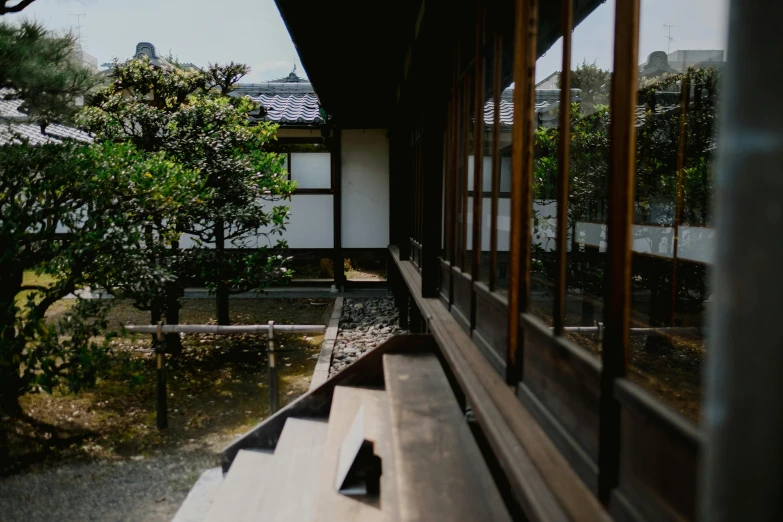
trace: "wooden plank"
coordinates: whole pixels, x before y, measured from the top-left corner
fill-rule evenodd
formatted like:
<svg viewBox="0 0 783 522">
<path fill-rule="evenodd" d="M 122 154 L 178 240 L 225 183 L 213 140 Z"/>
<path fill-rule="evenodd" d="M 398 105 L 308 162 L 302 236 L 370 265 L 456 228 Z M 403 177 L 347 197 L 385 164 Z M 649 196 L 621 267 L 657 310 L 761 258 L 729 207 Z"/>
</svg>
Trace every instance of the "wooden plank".
<svg viewBox="0 0 783 522">
<path fill-rule="evenodd" d="M 532 213 L 532 173 L 534 86 L 537 32 L 537 0 L 516 0 L 514 59 L 514 124 L 512 134 L 511 218 L 509 257 L 509 331 L 506 367 L 507 373 L 507 383 L 513 385 L 521 379 L 522 371 L 520 350 L 522 343 L 518 336 L 519 314 L 527 311 L 529 299 L 530 251 L 531 240 L 530 221 Z"/>
<path fill-rule="evenodd" d="M 333 257 L 334 286 L 339 290 L 342 289 L 345 282 L 344 261 L 342 246 L 342 129 L 338 127 L 334 129 L 334 137 L 330 140 L 331 148 L 331 169 L 333 196 Z"/>
<path fill-rule="evenodd" d="M 385 392 L 379 389 L 337 386 L 335 390 L 329 417 L 329 428 L 321 468 L 319 492 L 315 513 L 315 522 L 387 522 L 396 520 L 397 505 L 396 494 L 396 475 L 389 434 L 388 409 Z M 334 487 L 335 474 L 337 469 L 339 449 L 357 413 L 364 406 L 365 423 L 364 428 L 365 438 L 374 442 L 375 452 L 382 460 L 382 468 L 380 496 L 375 498 L 353 498 L 338 493 Z"/>
<path fill-rule="evenodd" d="M 273 463 L 265 477 L 266 481 L 258 484 L 252 498 L 252 508 L 249 512 L 248 522 L 262 520 L 281 522 L 304 522 L 313 520 L 318 487 L 323 450 L 326 440 L 328 426 L 326 422 L 293 418 L 289 418 L 284 428 L 278 445 L 275 451 Z M 241 520 L 237 518 L 226 517 L 221 520 Z"/>
<path fill-rule="evenodd" d="M 497 225 L 499 210 L 498 202 L 500 191 L 500 180 L 501 160 L 499 147 L 500 141 L 500 105 L 502 94 L 502 56 L 503 50 L 502 33 L 495 33 L 494 38 L 493 94 L 492 158 L 491 189 L 490 234 L 490 256 L 489 289 L 492 293 L 496 290 L 498 265 L 497 246 L 497 238 L 498 234 Z"/>
<path fill-rule="evenodd" d="M 561 22 L 563 38 L 563 54 L 562 59 L 559 125 L 558 171 L 557 186 L 556 263 L 556 286 L 553 315 L 555 335 L 562 335 L 565 318 L 565 308 L 567 285 L 567 234 L 568 220 L 567 211 L 569 187 L 570 162 L 571 120 L 571 86 L 572 80 L 571 65 L 572 43 L 573 13 L 573 0 L 561 0 Z"/>
<path fill-rule="evenodd" d="M 481 349 L 490 362 L 498 371 L 500 375 L 505 375 L 505 357 L 508 340 L 507 321 L 507 302 L 503 295 L 496 292 L 491 292 L 487 286 L 477 281 L 474 285 L 475 298 L 476 302 L 475 325 L 472 335 L 473 342 Z"/>
<path fill-rule="evenodd" d="M 222 485 L 224 481 L 222 470 L 219 466 L 204 471 L 196 482 L 191 488 L 186 498 L 180 506 L 171 522 L 203 522 L 207 513 L 215 500 L 218 496 Z"/>
<path fill-rule="evenodd" d="M 392 257 L 416 301 L 429 319 L 429 328 L 467 400 L 472 406 L 477 419 L 510 484 L 515 497 L 531 521 L 563 521 L 570 520 L 606 522 L 609 518 L 602 506 L 582 482 L 526 408 L 516 399 L 513 389 L 505 384 L 441 303 L 435 299 L 425 299 L 415 291 L 417 275 L 409 262 L 400 261 L 395 249 L 391 250 Z"/>
<path fill-rule="evenodd" d="M 614 391 L 621 404 L 622 411 L 621 470 L 618 487 L 612 493 L 611 513 L 617 520 L 628 520 L 629 516 L 620 509 L 629 505 L 648 520 L 697 520 L 697 510 L 700 451 L 703 440 L 697 428 L 678 413 L 659 401 L 647 391 L 626 379 L 619 379 Z"/>
<path fill-rule="evenodd" d="M 461 221 L 460 225 L 461 243 L 459 269 L 465 270 L 467 263 L 467 239 L 468 187 L 469 137 L 471 87 L 470 72 L 464 76 L 461 95 L 462 95 L 462 105 L 460 137 L 461 142 L 460 157 L 460 163 L 462 168 L 461 180 L 462 190 L 461 194 L 462 202 Z"/>
<path fill-rule="evenodd" d="M 327 326 L 318 360 L 311 381 L 309 390 L 314 390 L 328 380 L 332 356 L 333 351 L 339 329 L 339 323 L 342 313 L 344 297 L 336 297 L 333 309 L 328 326 Z"/>
<path fill-rule="evenodd" d="M 203 522 L 222 522 L 228 520 L 237 520 L 247 519 L 253 498 L 259 485 L 268 483 L 274 478 L 269 475 L 274 457 L 271 452 L 265 452 L 242 450 L 238 454 Z"/>
<path fill-rule="evenodd" d="M 432 114 L 425 120 L 426 126 L 421 140 L 422 158 L 421 164 L 422 174 L 422 226 L 421 230 L 422 240 L 422 293 L 428 297 L 438 297 L 438 284 L 440 277 L 440 268 L 439 257 L 442 253 L 443 198 L 444 154 L 443 146 L 444 140 L 444 127 L 443 122 L 446 111 L 445 107 L 432 107 Z"/>
<path fill-rule="evenodd" d="M 631 303 L 630 289 L 632 272 L 631 257 L 631 235 L 633 211 L 636 143 L 636 118 L 640 0 L 623 0 L 616 3 L 615 28 L 614 69 L 612 80 L 610 115 L 609 209 L 607 228 L 607 250 L 604 319 L 605 328 L 602 355 L 600 430 L 599 447 L 599 498 L 606 503 L 610 500 L 612 490 L 618 483 L 620 448 L 620 406 L 614 396 L 614 386 L 617 379 L 625 376 L 629 354 L 629 334 Z"/>
<path fill-rule="evenodd" d="M 439 520 L 460 521 L 506 521 L 510 519 L 500 495 L 437 358 L 432 354 L 384 355 L 384 369 L 391 424 L 391 435 L 396 468 L 399 505 L 399 520 L 406 522 Z"/>
<path fill-rule="evenodd" d="M 288 417 L 328 417 L 334 388 L 339 385 L 378 386 L 383 384 L 382 356 L 386 353 L 406 353 L 412 351 L 431 351 L 435 349 L 433 337 L 429 335 L 408 334 L 392 336 L 386 342 L 365 354 L 344 370 L 333 376 L 322 385 L 300 397 L 257 425 L 240 438 L 227 446 L 222 453 L 222 463 L 224 471 L 228 470 L 238 451 L 242 449 L 274 449 Z M 416 271 L 408 262 L 408 267 Z M 395 250 L 398 256 L 400 251 Z"/>
<path fill-rule="evenodd" d="M 471 279 L 477 282 L 480 278 L 480 268 L 482 244 L 481 240 L 482 222 L 482 208 L 483 198 L 480 194 L 483 190 L 484 124 L 485 51 L 484 42 L 486 29 L 485 14 L 481 2 L 476 2 L 476 39 L 475 68 L 473 114 L 474 125 L 473 130 L 473 154 L 474 166 L 472 224 L 472 244 Z"/>
</svg>

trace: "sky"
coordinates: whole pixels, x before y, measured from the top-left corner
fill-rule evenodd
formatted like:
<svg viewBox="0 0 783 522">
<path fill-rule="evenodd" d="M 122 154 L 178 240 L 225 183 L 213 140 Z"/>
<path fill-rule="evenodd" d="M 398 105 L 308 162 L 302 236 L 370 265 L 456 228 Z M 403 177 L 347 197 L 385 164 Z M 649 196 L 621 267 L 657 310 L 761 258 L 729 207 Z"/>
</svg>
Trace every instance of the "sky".
<svg viewBox="0 0 783 522">
<path fill-rule="evenodd" d="M 48 28 L 60 31 L 76 30 L 77 18 L 71 14 L 85 14 L 80 19 L 83 49 L 97 58 L 100 65 L 116 58 L 127 59 L 134 55 L 136 43 L 144 41 L 153 43 L 159 55 L 171 53 L 181 61 L 203 66 L 210 62 L 224 62 L 233 61 L 249 65 L 253 71 L 243 81 L 261 82 L 289 75 L 296 62 L 298 74 L 302 75 L 302 68 L 293 45 L 273 0 L 170 0 L 37 0 L 20 14 L 3 16 L 18 20 L 22 18 L 35 19 Z"/>
<path fill-rule="evenodd" d="M 703 50 L 716 49 L 727 50 L 728 0 L 641 0 L 639 62 L 644 63 L 651 52 L 668 50 L 668 29 L 663 24 L 672 25 L 671 32 L 672 37 L 671 50 Z M 615 0 L 607 0 L 575 29 L 572 38 L 572 69 L 585 60 L 607 70 L 612 70 L 613 53 Z M 537 82 L 562 68 L 562 39 L 559 39 L 537 62 Z"/>
<path fill-rule="evenodd" d="M 49 28 L 60 31 L 75 30 L 80 22 L 83 47 L 102 64 L 115 58 L 128 59 L 134 54 L 136 44 L 141 41 L 152 42 L 162 56 L 171 53 L 182 61 L 204 66 L 209 62 L 235 61 L 250 65 L 252 72 L 244 81 L 266 81 L 287 75 L 296 63 L 299 74 L 303 69 L 273 0 L 131 0 L 37 0 L 19 15 L 5 15 L 12 19 L 29 18 L 37 20 Z M 652 51 L 667 50 L 668 45 L 666 24 L 673 25 L 671 49 L 726 49 L 726 33 L 728 0 L 642 0 L 639 63 L 643 63 Z M 611 70 L 613 36 L 614 0 L 608 0 L 599 7 L 574 31 L 572 64 L 576 65 L 585 60 Z M 537 63 L 537 81 L 561 69 L 561 40 L 557 41 Z M 83 14 L 78 23 L 75 14 Z"/>
</svg>

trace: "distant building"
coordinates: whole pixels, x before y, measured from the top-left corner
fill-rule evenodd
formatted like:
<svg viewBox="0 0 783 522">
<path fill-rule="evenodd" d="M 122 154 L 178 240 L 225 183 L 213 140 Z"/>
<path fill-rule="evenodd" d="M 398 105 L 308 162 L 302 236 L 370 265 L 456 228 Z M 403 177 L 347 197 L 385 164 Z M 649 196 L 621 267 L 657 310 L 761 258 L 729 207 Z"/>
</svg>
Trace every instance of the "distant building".
<svg viewBox="0 0 783 522">
<path fill-rule="evenodd" d="M 89 133 L 64 125 L 53 123 L 46 126 L 46 131 L 42 132 L 39 124 L 30 120 L 28 115 L 21 110 L 23 100 L 13 98 L 14 91 L 10 89 L 0 89 L 0 146 L 22 143 L 24 140 L 31 145 L 49 144 L 53 143 L 57 144 L 69 141 L 75 141 L 85 143 L 91 143 L 93 139 Z"/>
<path fill-rule="evenodd" d="M 690 66 L 705 67 L 725 67 L 725 50 L 678 50 L 668 54 L 668 62 L 670 66 L 679 72 L 686 72 Z"/>
<path fill-rule="evenodd" d="M 675 74 L 687 72 L 688 68 L 693 66 L 702 68 L 709 67 L 721 67 L 725 66 L 725 51 L 721 50 L 677 50 L 667 55 L 664 51 L 657 51 L 650 54 L 646 62 L 639 66 L 639 74 L 640 78 L 652 78 L 666 74 Z"/>
<path fill-rule="evenodd" d="M 536 90 L 549 90 L 558 89 L 559 75 L 559 71 L 555 71 L 547 77 L 536 84 Z"/>
<path fill-rule="evenodd" d="M 676 74 L 678 71 L 673 68 L 669 63 L 667 54 L 662 51 L 657 51 L 649 54 L 647 61 L 639 66 L 639 78 L 651 78 L 663 75 L 664 74 Z"/>
</svg>

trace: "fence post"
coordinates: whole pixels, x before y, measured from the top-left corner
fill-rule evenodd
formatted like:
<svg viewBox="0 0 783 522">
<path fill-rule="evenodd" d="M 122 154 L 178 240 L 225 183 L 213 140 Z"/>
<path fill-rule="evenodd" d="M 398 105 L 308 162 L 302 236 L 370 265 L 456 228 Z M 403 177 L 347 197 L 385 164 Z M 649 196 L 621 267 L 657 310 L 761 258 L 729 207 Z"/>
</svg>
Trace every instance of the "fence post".
<svg viewBox="0 0 783 522">
<path fill-rule="evenodd" d="M 278 409 L 278 378 L 276 369 L 274 345 L 274 321 L 270 320 L 268 323 L 269 328 L 268 333 L 268 353 L 269 361 L 268 365 L 269 373 L 269 392 L 270 414 L 271 415 L 275 414 Z"/>
<path fill-rule="evenodd" d="M 167 420 L 167 392 L 165 368 L 166 359 L 165 358 L 165 340 L 162 331 L 162 321 L 158 321 L 157 325 L 156 340 L 157 376 L 157 410 L 156 421 L 158 429 L 166 429 L 168 425 Z"/>
</svg>

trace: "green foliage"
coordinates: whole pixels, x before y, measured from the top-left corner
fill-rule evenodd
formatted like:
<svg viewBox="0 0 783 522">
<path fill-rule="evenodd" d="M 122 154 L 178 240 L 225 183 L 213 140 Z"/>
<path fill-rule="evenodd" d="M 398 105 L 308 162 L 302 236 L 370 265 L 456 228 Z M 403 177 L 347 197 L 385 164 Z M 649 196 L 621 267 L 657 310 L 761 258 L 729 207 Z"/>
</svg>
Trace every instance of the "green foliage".
<svg viewBox="0 0 783 522">
<path fill-rule="evenodd" d="M 585 105 L 591 107 L 598 104 L 608 104 L 611 87 L 611 72 L 600 68 L 595 63 L 589 64 L 585 61 L 572 72 L 572 77 L 571 88 L 577 89 L 581 89 L 581 99 Z M 557 87 L 561 88 L 560 75 L 558 75 L 558 80 Z"/>
<path fill-rule="evenodd" d="M 276 126 L 268 123 L 251 124 L 247 115 L 258 107 L 248 99 L 228 96 L 237 81 L 250 70 L 243 64 L 211 65 L 205 70 L 152 66 L 146 58 L 115 64 L 112 83 L 95 96 L 93 106 L 84 111 L 80 122 L 99 137 L 118 142 L 129 142 L 148 152 L 164 151 L 181 165 L 198 172 L 202 193 L 169 218 L 179 232 L 189 234 L 197 246 L 180 251 L 173 242 L 167 253 L 167 262 L 177 276 L 171 281 L 180 287 L 186 266 L 198 266 L 213 286 L 228 285 L 232 291 L 243 291 L 264 286 L 290 277 L 280 262 L 285 241 L 271 239 L 282 236 L 287 221 L 288 207 L 269 203 L 289 199 L 295 185 L 287 179 L 284 169 L 284 156 L 267 150 L 275 138 Z M 252 256 L 222 256 L 226 243 L 237 248 L 254 247 L 257 235 L 269 238 Z M 135 297 L 140 307 L 149 308 L 155 302 L 164 307 L 162 296 L 150 296 L 142 292 Z"/>
<path fill-rule="evenodd" d="M 25 144 L 0 147 L 0 287 L 0 409 L 13 413 L 18 396 L 38 389 L 49 390 L 61 382 L 76 390 L 94 381 L 96 368 L 105 353 L 105 344 L 94 342 L 93 337 L 105 333 L 105 303 L 100 300 L 78 301 L 59 325 L 48 324 L 44 315 L 55 302 L 85 287 L 105 288 L 118 293 L 126 285 L 138 288 L 151 287 L 172 276 L 166 268 L 155 262 L 151 253 L 177 231 L 163 220 L 198 195 L 198 172 L 184 168 L 161 153 L 144 155 L 129 144 L 106 143 L 87 146 L 74 144 L 33 146 Z M 51 284 L 24 285 L 23 275 L 27 270 L 51 277 Z M 148 242 L 150 226 L 155 232 L 152 243 Z"/>
<path fill-rule="evenodd" d="M 20 110 L 41 127 L 42 133 L 50 123 L 68 123 L 79 109 L 74 102 L 83 97 L 98 84 L 97 75 L 82 65 L 74 35 L 54 36 L 37 23 L 26 21 L 18 25 L 0 21 L 0 88 L 8 89 L 4 94 L 6 99 L 23 99 Z"/>
<path fill-rule="evenodd" d="M 716 140 L 717 116 L 720 112 L 718 90 L 720 83 L 720 71 L 716 69 L 692 69 L 685 74 L 671 75 L 644 82 L 638 94 L 639 104 L 646 107 L 643 122 L 637 127 L 634 222 L 641 225 L 673 226 L 676 210 L 678 179 L 678 156 L 681 149 L 683 154 L 681 177 L 681 225 L 709 226 L 713 195 L 711 171 Z M 569 178 L 568 227 L 572 252 L 579 252 L 579 238 L 575 236 L 576 223 L 582 221 L 605 222 L 608 189 L 610 109 L 604 105 L 592 105 L 583 101 L 572 105 L 571 149 Z M 539 128 L 535 135 L 534 191 L 536 199 L 553 200 L 558 170 L 559 128 Z M 576 256 L 568 256 L 569 283 L 600 295 L 603 280 L 602 270 Z M 685 287 L 704 289 L 703 274 L 694 272 L 692 282 L 684 276 L 678 278 L 680 294 L 688 294 Z M 686 90 L 691 94 L 684 125 L 684 139 L 681 143 L 681 118 L 682 82 L 686 82 Z M 537 253 L 540 271 L 554 270 L 554 263 L 540 247 Z M 649 287 L 669 284 L 665 278 L 650 282 L 645 275 L 637 277 L 635 284 Z M 590 77 L 600 77 L 594 66 L 581 67 L 591 69 Z M 595 86 L 604 80 L 591 81 Z"/>
</svg>

